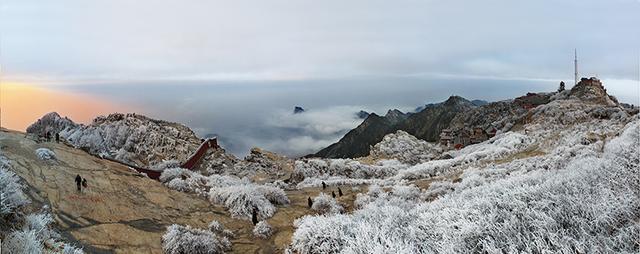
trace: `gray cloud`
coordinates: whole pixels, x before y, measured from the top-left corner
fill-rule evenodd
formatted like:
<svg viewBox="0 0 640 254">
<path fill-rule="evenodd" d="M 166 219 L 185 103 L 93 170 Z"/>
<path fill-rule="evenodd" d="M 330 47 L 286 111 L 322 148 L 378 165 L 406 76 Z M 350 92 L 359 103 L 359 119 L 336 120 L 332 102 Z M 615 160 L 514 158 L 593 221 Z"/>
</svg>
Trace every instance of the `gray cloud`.
<svg viewBox="0 0 640 254">
<path fill-rule="evenodd" d="M 136 1 L 117 0 L 101 1 L 64 0 L 57 1 L 10 0 L 2 2 L 0 24 L 5 77 L 50 80 L 63 83 L 84 80 L 120 79 L 127 80 L 292 80 L 362 76 L 388 76 L 424 73 L 540 78 L 570 78 L 573 47 L 580 49 L 583 73 L 618 79 L 637 79 L 640 36 L 637 26 L 640 22 L 640 3 L 632 0 L 511 1 L 507 0 L 472 1 L 364 0 L 291 1 L 283 0 L 267 1 L 249 0 L 227 1 L 174 1 L 170 0 Z"/>
</svg>

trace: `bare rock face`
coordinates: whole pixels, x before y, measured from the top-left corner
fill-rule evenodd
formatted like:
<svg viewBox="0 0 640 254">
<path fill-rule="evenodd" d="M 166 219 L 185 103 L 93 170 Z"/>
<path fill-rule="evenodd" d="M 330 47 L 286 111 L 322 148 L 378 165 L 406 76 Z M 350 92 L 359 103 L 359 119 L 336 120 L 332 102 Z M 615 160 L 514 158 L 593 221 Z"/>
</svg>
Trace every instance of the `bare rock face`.
<svg viewBox="0 0 640 254">
<path fill-rule="evenodd" d="M 580 82 L 573 87 L 570 92 L 569 96 L 583 100 L 612 106 L 618 105 L 618 101 L 615 97 L 608 95 L 606 90 L 599 79 L 593 77 L 589 78 L 582 78 Z"/>
</svg>

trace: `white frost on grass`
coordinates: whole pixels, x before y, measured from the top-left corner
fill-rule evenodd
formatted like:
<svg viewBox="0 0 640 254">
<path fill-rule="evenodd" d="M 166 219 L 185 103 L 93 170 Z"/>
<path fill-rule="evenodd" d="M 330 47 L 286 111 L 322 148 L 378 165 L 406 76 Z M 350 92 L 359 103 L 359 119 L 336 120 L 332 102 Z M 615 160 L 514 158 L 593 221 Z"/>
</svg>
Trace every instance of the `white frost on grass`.
<svg viewBox="0 0 640 254">
<path fill-rule="evenodd" d="M 301 253 L 386 253 L 474 253 L 481 252 L 576 253 L 594 252 L 605 253 L 635 253 L 639 250 L 640 226 L 637 221 L 640 216 L 640 162 L 638 157 L 640 146 L 640 121 L 636 117 L 619 137 L 613 139 L 603 146 L 601 153 L 593 154 L 600 143 L 590 144 L 581 152 L 563 148 L 553 150 L 558 153 L 539 157 L 555 158 L 549 169 L 538 163 L 527 166 L 523 165 L 513 172 L 495 167 L 487 174 L 481 174 L 477 171 L 464 175 L 461 183 L 452 184 L 456 191 L 447 191 L 439 198 L 431 202 L 404 202 L 420 196 L 414 191 L 402 191 L 398 202 L 375 202 L 381 199 L 380 190 L 371 192 L 365 203 L 365 197 L 360 198 L 361 208 L 348 215 L 342 214 L 327 216 L 305 216 L 295 222 L 297 229 L 294 233 L 291 247 L 293 251 Z M 537 158 L 513 161 L 514 165 L 541 160 Z M 565 152 L 574 152 L 575 156 L 564 157 Z"/>
<path fill-rule="evenodd" d="M 37 148 L 35 152 L 37 156 L 40 160 L 56 160 L 56 155 L 54 152 L 47 148 Z"/>
</svg>

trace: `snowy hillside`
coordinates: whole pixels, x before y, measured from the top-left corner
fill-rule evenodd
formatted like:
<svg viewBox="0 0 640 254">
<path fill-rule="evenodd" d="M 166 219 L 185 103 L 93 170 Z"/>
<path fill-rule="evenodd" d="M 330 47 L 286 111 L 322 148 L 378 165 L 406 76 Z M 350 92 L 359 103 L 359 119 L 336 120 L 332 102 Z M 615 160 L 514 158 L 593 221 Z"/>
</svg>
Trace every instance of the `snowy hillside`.
<svg viewBox="0 0 640 254">
<path fill-rule="evenodd" d="M 308 215 L 295 222 L 296 229 L 290 249 L 300 253 L 472 253 L 527 252 L 531 253 L 562 252 L 635 253 L 640 247 L 640 172 L 640 119 L 607 100 L 584 99 L 560 95 L 552 98 L 550 103 L 531 109 L 528 122 L 519 130 L 502 133 L 482 143 L 444 153 L 443 159 L 435 159 L 415 165 L 381 164 L 377 167 L 359 166 L 357 176 L 346 172 L 353 172 L 355 162 L 345 163 L 341 160 L 296 161 L 296 171 L 304 171 L 302 183 L 324 181 L 328 184 L 371 184 L 365 194 L 358 194 L 353 213 L 318 216 Z M 433 179 L 428 188 L 422 189 L 411 184 L 414 180 Z M 421 150 L 424 145 L 413 143 L 415 147 L 405 147 L 402 151 Z M 379 149 L 389 144 L 377 144 Z"/>
</svg>

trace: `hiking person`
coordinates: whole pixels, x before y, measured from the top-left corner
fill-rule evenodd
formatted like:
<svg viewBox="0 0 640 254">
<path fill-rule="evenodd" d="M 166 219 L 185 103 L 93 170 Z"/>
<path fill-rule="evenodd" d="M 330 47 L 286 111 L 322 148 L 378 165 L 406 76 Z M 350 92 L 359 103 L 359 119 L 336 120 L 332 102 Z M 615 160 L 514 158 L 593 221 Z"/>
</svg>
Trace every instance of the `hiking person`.
<svg viewBox="0 0 640 254">
<path fill-rule="evenodd" d="M 56 143 L 59 143 L 60 139 L 60 137 L 59 133 L 56 133 L 55 136 Z"/>
<path fill-rule="evenodd" d="M 88 187 L 87 180 L 86 178 L 83 178 L 82 183 L 82 187 L 86 189 Z"/>
<path fill-rule="evenodd" d="M 80 175 L 78 174 L 75 179 L 76 184 L 77 186 L 77 190 L 80 191 L 81 191 L 81 185 L 82 179 Z"/>
<path fill-rule="evenodd" d="M 338 187 L 338 193 L 341 198 L 343 195 L 343 193 L 340 187 Z"/>
<path fill-rule="evenodd" d="M 323 188 L 322 186 L 323 190 L 326 189 L 326 184 L 323 180 L 322 183 Z"/>
<path fill-rule="evenodd" d="M 254 206 L 252 217 L 252 221 L 255 226 L 258 222 L 257 214 L 257 210 Z"/>
<path fill-rule="evenodd" d="M 311 198 L 309 196 L 308 199 L 308 207 L 311 208 L 313 204 L 313 202 Z"/>
<path fill-rule="evenodd" d="M 332 196 L 335 200 L 336 196 L 335 191 L 332 191 Z"/>
</svg>

